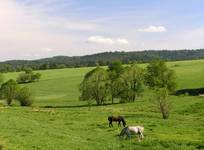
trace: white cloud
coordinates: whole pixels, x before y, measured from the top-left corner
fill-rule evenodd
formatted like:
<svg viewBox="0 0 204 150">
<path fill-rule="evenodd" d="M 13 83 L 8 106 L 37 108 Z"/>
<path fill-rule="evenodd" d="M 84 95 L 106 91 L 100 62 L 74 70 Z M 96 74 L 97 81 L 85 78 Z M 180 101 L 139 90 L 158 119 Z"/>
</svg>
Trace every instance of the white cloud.
<svg viewBox="0 0 204 150">
<path fill-rule="evenodd" d="M 152 33 L 159 32 L 166 32 L 167 31 L 166 27 L 162 26 L 154 26 L 152 25 L 146 28 L 142 28 L 137 30 L 140 32 L 148 32 Z"/>
<path fill-rule="evenodd" d="M 117 43 L 120 44 L 129 44 L 129 41 L 128 40 L 123 38 L 119 38 L 118 40 L 117 38 Z"/>
<path fill-rule="evenodd" d="M 54 51 L 54 49 L 50 48 L 41 48 L 41 51 L 46 52 L 50 52 Z"/>
<path fill-rule="evenodd" d="M 121 38 L 116 38 L 118 39 L 108 37 L 98 36 L 93 36 L 89 37 L 87 41 L 91 43 L 102 44 L 107 44 L 111 45 L 116 44 L 123 44 L 124 45 L 129 44 L 129 41 L 127 39 Z"/>
</svg>

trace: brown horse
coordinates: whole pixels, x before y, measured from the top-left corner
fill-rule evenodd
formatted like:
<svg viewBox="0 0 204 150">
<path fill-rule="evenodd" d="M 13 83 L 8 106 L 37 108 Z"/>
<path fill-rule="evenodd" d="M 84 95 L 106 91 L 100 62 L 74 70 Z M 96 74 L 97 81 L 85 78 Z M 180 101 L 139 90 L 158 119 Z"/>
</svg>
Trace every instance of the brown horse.
<svg viewBox="0 0 204 150">
<path fill-rule="evenodd" d="M 109 127 L 113 127 L 113 126 L 112 122 L 118 122 L 118 126 L 121 126 L 121 122 L 122 122 L 124 127 L 126 126 L 126 123 L 124 117 L 120 116 L 109 116 L 108 119 L 109 123 Z"/>
</svg>

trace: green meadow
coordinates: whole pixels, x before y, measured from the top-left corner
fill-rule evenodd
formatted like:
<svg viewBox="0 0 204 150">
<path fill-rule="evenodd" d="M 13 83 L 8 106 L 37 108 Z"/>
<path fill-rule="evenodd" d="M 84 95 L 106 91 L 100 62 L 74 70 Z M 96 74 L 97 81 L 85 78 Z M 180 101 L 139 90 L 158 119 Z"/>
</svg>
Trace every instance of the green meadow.
<svg viewBox="0 0 204 150">
<path fill-rule="evenodd" d="M 78 87 L 85 74 L 93 68 L 72 68 L 70 69 L 64 69 L 39 71 L 43 76 L 39 82 L 21 85 L 22 86 L 28 86 L 34 92 L 35 98 L 35 104 L 31 107 L 20 107 L 18 103 L 14 103 L 12 107 L 3 107 L 3 101 L 1 101 L 0 114 L 0 148 L 12 150 L 124 150 L 161 150 L 165 149 L 174 150 L 185 150 L 204 149 L 204 96 L 190 96 L 186 95 L 176 96 L 169 96 L 172 107 L 170 118 L 166 120 L 163 120 L 160 113 L 156 112 L 152 104 L 153 96 L 152 92 L 148 90 L 144 92 L 142 97 L 138 98 L 135 103 L 117 104 L 110 105 L 108 101 L 106 106 L 92 106 L 91 111 L 87 107 L 86 103 L 78 100 L 79 94 Z M 176 71 L 177 77 L 178 89 L 187 89 L 204 87 L 204 60 L 195 60 L 193 61 L 186 61 L 168 62 L 168 66 L 172 69 Z M 109 128 L 107 117 L 110 115 L 124 115 L 128 125 L 141 125 L 145 127 L 144 134 L 145 138 L 142 142 L 138 142 L 137 137 L 133 136 L 130 140 L 126 139 L 121 139 L 117 136 L 120 132 L 122 128 L 115 123 L 113 128 Z M 12 78 L 15 80 L 19 73 L 8 73 L 4 74 L 5 80 Z M 146 63 L 140 66 L 145 67 Z"/>
</svg>

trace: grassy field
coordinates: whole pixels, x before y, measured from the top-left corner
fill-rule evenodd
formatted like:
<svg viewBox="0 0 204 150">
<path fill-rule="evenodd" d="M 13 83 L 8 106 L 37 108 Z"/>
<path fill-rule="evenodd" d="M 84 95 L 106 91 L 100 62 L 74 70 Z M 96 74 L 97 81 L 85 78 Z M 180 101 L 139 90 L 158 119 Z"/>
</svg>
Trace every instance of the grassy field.
<svg viewBox="0 0 204 150">
<path fill-rule="evenodd" d="M 132 150 L 140 149 L 149 150 L 169 149 L 176 150 L 184 150 L 204 149 L 204 97 L 194 96 L 170 96 L 169 98 L 172 104 L 172 112 L 169 120 L 163 120 L 159 113 L 155 112 L 151 102 L 152 98 L 152 94 L 147 92 L 134 103 L 99 106 L 95 106 L 89 111 L 85 102 L 78 101 L 79 92 L 78 87 L 85 73 L 93 68 L 78 68 L 76 69 L 67 69 L 40 71 L 42 78 L 39 82 L 23 85 L 29 87 L 34 91 L 36 99 L 34 106 L 31 108 L 23 108 L 15 104 L 11 107 L 0 107 L 0 144 L 3 145 L 3 149 L 20 150 L 75 150 L 119 150 L 123 149 Z M 189 61 L 169 62 L 168 65 L 177 72 L 178 89 L 189 88 L 197 88 L 204 87 L 204 60 L 196 60 L 194 61 Z M 115 123 L 113 128 L 108 128 L 107 117 L 110 115 L 124 115 L 128 125 L 143 125 L 145 128 L 145 138 L 143 142 L 138 142 L 136 136 L 129 140 L 122 140 L 117 137 L 122 128 L 118 128 Z M 4 75 L 6 79 L 17 77 L 18 73 L 9 73 Z"/>
</svg>

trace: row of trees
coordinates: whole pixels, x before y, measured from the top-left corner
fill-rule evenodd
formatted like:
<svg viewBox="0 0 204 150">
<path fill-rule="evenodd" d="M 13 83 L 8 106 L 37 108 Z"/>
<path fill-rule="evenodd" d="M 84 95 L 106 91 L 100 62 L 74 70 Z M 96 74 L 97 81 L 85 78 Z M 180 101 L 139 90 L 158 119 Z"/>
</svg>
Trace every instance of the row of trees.
<svg viewBox="0 0 204 150">
<path fill-rule="evenodd" d="M 129 65 L 124 67 L 121 62 L 117 61 L 109 65 L 108 69 L 103 69 L 105 68 L 98 67 L 92 70 L 86 74 L 80 86 L 80 90 L 81 94 L 80 96 L 80 100 L 88 101 L 88 104 L 92 104 L 95 100 L 98 105 L 104 104 L 107 101 L 112 101 L 113 104 L 115 99 L 119 99 L 121 103 L 129 102 L 133 102 L 143 93 L 145 85 L 151 89 L 156 93 L 159 100 L 157 101 L 160 111 L 164 113 L 164 118 L 168 118 L 168 113 L 169 111 L 167 107 L 167 97 L 169 92 L 173 92 L 176 88 L 176 84 L 175 79 L 176 79 L 174 71 L 168 68 L 164 61 L 154 61 L 149 64 L 146 69 L 141 68 L 136 64 Z"/>
<path fill-rule="evenodd" d="M 16 65 L 15 63 L 19 61 L 14 61 L 14 64 L 6 64 L 7 63 L 3 64 L 0 64 L 0 71 L 1 73 L 14 72 L 20 72 L 26 70 L 27 68 L 31 68 L 33 70 L 40 70 L 55 69 L 61 69 L 69 67 L 77 67 L 77 65 L 73 66 L 65 65 L 65 64 L 49 63 L 38 64 L 32 63 L 33 62 L 27 64 L 19 63 L 19 65 Z"/>
<path fill-rule="evenodd" d="M 154 50 L 145 51 L 127 52 L 107 52 L 96 54 L 83 56 L 79 57 L 57 56 L 55 57 L 36 60 L 27 61 L 25 60 L 15 60 L 3 62 L 0 63 L 0 72 L 22 71 L 26 68 L 29 67 L 35 70 L 55 69 L 59 69 L 67 67 L 71 68 L 72 67 L 96 66 L 98 65 L 103 66 L 104 66 L 108 65 L 115 60 L 119 60 L 123 63 L 125 64 L 129 64 L 136 60 L 138 62 L 142 63 L 146 63 L 158 58 L 164 60 L 169 61 L 182 60 L 203 59 L 204 57 L 204 49 L 199 49 L 197 50 L 162 50 L 164 51 L 158 50 L 160 51 Z"/>
</svg>

